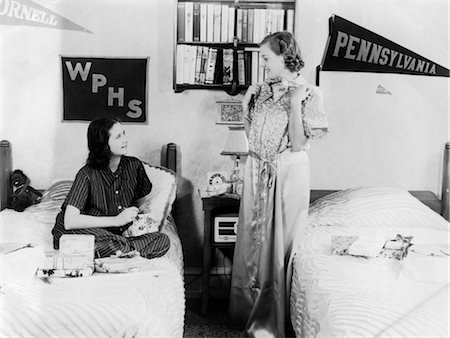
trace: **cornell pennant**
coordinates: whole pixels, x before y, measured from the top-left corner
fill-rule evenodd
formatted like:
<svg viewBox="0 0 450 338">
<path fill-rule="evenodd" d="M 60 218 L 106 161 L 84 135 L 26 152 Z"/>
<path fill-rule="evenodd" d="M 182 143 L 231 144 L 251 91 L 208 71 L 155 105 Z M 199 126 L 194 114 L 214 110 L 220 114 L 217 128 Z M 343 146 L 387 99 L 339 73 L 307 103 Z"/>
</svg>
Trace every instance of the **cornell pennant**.
<svg viewBox="0 0 450 338">
<path fill-rule="evenodd" d="M 0 0 L 0 16 L 6 16 L 10 17 L 29 21 L 42 23 L 54 26 L 58 24 L 56 17 L 53 15 L 29 6 L 23 3 L 20 3 L 14 0 Z"/>
<path fill-rule="evenodd" d="M 336 43 L 333 54 L 334 57 L 339 57 L 339 51 L 346 48 L 344 58 L 359 61 L 382 65 L 387 65 L 391 67 L 425 73 L 432 74 L 436 74 L 436 65 L 427 61 L 415 58 L 385 47 L 346 33 L 339 31 L 338 32 Z"/>
</svg>

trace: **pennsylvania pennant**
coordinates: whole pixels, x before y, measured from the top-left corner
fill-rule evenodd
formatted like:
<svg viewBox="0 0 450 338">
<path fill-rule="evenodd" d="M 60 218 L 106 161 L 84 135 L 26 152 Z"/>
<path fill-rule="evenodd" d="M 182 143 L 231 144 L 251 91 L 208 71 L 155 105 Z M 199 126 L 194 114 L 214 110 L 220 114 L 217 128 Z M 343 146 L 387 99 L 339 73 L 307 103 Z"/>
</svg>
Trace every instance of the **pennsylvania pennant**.
<svg viewBox="0 0 450 338">
<path fill-rule="evenodd" d="M 449 77 L 449 70 L 383 37 L 338 16 L 334 15 L 330 18 L 329 36 L 323 60 L 319 70 L 326 71 L 343 71 L 364 72 L 387 73 L 394 73 L 418 75 Z"/>
<path fill-rule="evenodd" d="M 42 6 L 29 0 L 0 0 L 0 25 L 21 25 L 41 27 L 77 31 L 91 33 L 89 30 Z"/>
</svg>

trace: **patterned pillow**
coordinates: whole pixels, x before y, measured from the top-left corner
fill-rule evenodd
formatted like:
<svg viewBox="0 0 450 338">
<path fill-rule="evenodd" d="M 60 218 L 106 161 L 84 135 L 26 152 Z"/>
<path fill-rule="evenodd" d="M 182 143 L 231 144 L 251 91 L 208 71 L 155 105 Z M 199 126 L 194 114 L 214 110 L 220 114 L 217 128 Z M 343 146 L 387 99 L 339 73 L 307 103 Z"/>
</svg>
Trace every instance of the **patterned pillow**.
<svg viewBox="0 0 450 338">
<path fill-rule="evenodd" d="M 27 212 L 34 215 L 33 217 L 38 221 L 49 224 L 53 225 L 55 221 L 56 215 L 61 211 L 61 207 L 72 186 L 73 182 L 72 180 L 63 180 L 55 183 L 43 192 L 43 195 L 40 203 L 31 206 L 26 209 Z"/>
<path fill-rule="evenodd" d="M 42 197 L 41 202 L 53 201 L 53 202 L 57 203 L 61 206 L 69 192 L 73 183 L 73 180 L 63 180 L 55 183 L 45 190 Z"/>
<path fill-rule="evenodd" d="M 172 209 L 172 205 L 175 199 L 177 182 L 176 174 L 172 171 L 166 168 L 150 165 L 144 162 L 144 168 L 152 184 L 152 189 L 150 193 L 137 201 L 140 212 L 146 214 L 155 221 L 160 231 L 166 219 Z"/>
</svg>

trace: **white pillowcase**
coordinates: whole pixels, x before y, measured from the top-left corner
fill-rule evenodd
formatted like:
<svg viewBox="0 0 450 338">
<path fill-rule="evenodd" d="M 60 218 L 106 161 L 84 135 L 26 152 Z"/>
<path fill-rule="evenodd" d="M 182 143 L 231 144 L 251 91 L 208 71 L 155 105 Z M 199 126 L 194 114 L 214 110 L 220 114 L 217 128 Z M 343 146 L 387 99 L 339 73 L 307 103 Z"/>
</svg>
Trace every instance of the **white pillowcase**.
<svg viewBox="0 0 450 338">
<path fill-rule="evenodd" d="M 152 184 L 152 189 L 150 193 L 137 201 L 141 213 L 149 214 L 154 219 L 158 225 L 160 231 L 167 217 L 172 209 L 172 205 L 175 199 L 177 182 L 176 174 L 172 171 L 166 168 L 150 165 L 144 162 L 143 162 L 146 173 Z"/>
</svg>

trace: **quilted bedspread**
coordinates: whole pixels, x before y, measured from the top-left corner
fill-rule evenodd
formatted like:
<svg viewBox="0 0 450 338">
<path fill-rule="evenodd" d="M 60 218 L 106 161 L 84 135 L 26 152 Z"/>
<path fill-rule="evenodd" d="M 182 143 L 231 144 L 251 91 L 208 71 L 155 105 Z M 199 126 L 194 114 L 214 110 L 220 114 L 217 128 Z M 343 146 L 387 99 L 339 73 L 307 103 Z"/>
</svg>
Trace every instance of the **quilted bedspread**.
<svg viewBox="0 0 450 338">
<path fill-rule="evenodd" d="M 150 260 L 148 266 L 141 272 L 112 274 L 104 273 L 94 273 L 91 277 L 77 278 L 51 278 L 46 280 L 35 277 L 30 282 L 15 284 L 2 284 L 0 291 L 1 300 L 0 319 L 0 336 L 5 337 L 183 337 L 185 302 L 183 272 L 183 259 L 180 240 L 173 222 L 169 216 L 162 231 L 168 235 L 171 241 L 171 248 L 165 256 Z M 46 250 L 51 249 L 51 235 L 49 231 L 53 225 L 55 213 L 42 213 L 42 205 L 38 211 L 32 208 L 21 213 L 10 210 L 3 210 L 0 214 L 2 242 L 29 242 L 43 245 Z"/>
<path fill-rule="evenodd" d="M 448 275 L 449 223 L 406 192 L 394 189 L 365 188 L 361 189 L 351 189 L 328 196 L 318 201 L 311 206 L 308 224 L 294 257 L 290 307 L 293 326 L 297 337 L 449 337 L 449 286 Z M 383 236 L 387 238 L 395 238 L 396 234 L 413 237 L 412 244 L 433 245 L 444 248 L 442 255 L 424 257 L 428 263 L 421 267 L 410 264 L 419 253 L 409 252 L 408 256 L 402 260 L 379 257 L 370 258 L 332 255 L 331 236 Z"/>
</svg>

